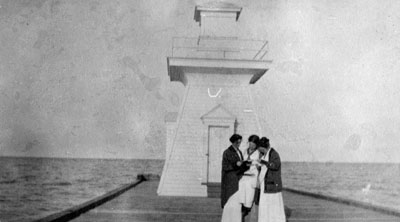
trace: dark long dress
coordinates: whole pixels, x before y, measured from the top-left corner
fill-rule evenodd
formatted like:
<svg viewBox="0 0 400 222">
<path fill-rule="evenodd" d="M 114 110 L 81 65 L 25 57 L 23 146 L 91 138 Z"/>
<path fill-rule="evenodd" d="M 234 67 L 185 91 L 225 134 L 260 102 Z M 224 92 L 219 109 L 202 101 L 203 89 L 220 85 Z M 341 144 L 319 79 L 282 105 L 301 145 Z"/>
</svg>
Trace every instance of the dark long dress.
<svg viewBox="0 0 400 222">
<path fill-rule="evenodd" d="M 221 207 L 223 208 L 228 200 L 238 189 L 239 181 L 243 174 L 248 168 L 244 164 L 239 167 L 236 163 L 242 159 L 237 152 L 234 147 L 231 146 L 225 150 L 223 154 L 222 165 L 221 191 Z"/>
</svg>

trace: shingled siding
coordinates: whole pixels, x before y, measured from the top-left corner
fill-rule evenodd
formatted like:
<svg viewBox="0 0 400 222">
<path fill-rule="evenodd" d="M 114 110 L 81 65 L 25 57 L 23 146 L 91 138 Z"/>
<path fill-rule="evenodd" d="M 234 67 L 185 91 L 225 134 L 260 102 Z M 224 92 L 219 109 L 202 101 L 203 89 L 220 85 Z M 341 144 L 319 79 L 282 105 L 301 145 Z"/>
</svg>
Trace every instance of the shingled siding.
<svg viewBox="0 0 400 222">
<path fill-rule="evenodd" d="M 201 120 L 200 117 L 215 107 L 220 104 L 230 112 L 238 119 L 237 132 L 243 135 L 246 140 L 250 134 L 259 133 L 258 123 L 254 112 L 252 103 L 249 95 L 248 86 L 238 85 L 233 86 L 219 85 L 213 85 L 213 91 L 221 89 L 219 96 L 214 98 L 209 97 L 208 87 L 204 85 L 188 85 L 187 98 L 177 123 L 176 134 L 172 135 L 172 149 L 170 155 L 166 160 L 162 177 L 158 191 L 159 195 L 186 196 L 207 196 L 207 188 L 201 183 L 206 172 L 204 172 L 207 168 L 203 165 L 207 163 L 207 158 L 203 144 L 204 128 L 205 126 Z M 246 143 L 242 143 L 242 148 L 245 148 Z"/>
</svg>

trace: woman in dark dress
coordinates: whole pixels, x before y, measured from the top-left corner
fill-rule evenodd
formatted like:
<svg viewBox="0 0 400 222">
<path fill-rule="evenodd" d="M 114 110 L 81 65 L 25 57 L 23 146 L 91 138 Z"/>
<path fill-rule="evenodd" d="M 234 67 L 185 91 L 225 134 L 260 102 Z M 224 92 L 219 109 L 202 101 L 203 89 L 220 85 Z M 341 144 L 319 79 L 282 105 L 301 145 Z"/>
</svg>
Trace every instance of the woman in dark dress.
<svg viewBox="0 0 400 222">
<path fill-rule="evenodd" d="M 254 192 L 250 194 L 252 190 L 252 182 L 251 178 L 254 177 L 254 181 L 256 184 L 256 174 L 243 177 L 244 173 L 249 171 L 251 164 L 251 160 L 245 161 L 242 153 L 239 149 L 241 138 L 233 136 L 231 138 L 232 146 L 224 151 L 222 165 L 221 201 L 222 207 L 223 207 L 222 222 L 241 222 L 246 214 L 250 211 L 252 204 L 247 202 L 252 202 L 248 196 L 247 199 L 245 194 L 254 196 Z M 256 150 L 256 145 L 259 139 L 257 135 L 253 135 L 249 138 L 249 142 L 252 143 L 254 151 Z M 251 155 L 252 153 L 247 154 Z"/>
<path fill-rule="evenodd" d="M 222 164 L 221 193 L 221 207 L 223 208 L 228 200 L 238 189 L 239 181 L 243 174 L 245 170 L 243 163 L 243 155 L 239 148 L 243 137 L 237 134 L 235 134 L 230 137 L 230 142 L 233 144 L 225 150 L 223 154 Z"/>
<path fill-rule="evenodd" d="M 284 209 L 284 205 L 281 190 L 282 192 L 281 164 L 280 157 L 278 153 L 275 149 L 270 147 L 269 139 L 265 137 L 260 139 L 259 150 L 262 154 L 260 161 L 262 165 L 260 175 L 259 173 L 260 189 L 261 189 L 260 196 L 258 212 L 258 222 L 285 222 L 286 220 Z"/>
</svg>

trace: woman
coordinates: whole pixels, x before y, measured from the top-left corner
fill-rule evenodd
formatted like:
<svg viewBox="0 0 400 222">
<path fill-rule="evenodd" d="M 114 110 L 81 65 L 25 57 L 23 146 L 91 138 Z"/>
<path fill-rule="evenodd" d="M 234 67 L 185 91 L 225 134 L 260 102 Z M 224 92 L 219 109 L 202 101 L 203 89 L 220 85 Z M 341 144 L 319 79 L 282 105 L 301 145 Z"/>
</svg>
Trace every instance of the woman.
<svg viewBox="0 0 400 222">
<path fill-rule="evenodd" d="M 223 155 L 222 183 L 221 198 L 223 209 L 222 217 L 221 222 L 242 222 L 243 217 L 247 214 L 251 206 L 254 196 L 254 188 L 252 188 L 251 183 L 257 183 L 257 176 L 252 177 L 250 176 L 244 176 L 244 173 L 250 175 L 251 161 L 244 158 L 239 162 L 237 157 L 233 158 L 228 158 L 228 153 L 231 153 L 233 157 L 234 152 L 239 153 L 238 146 L 236 151 L 231 148 L 228 148 Z M 253 135 L 249 137 L 249 144 L 252 148 L 248 152 L 246 158 L 248 158 L 248 154 L 251 156 L 255 156 L 255 150 L 260 137 Z M 229 173 L 235 173 L 231 176 L 236 178 L 237 176 L 241 180 L 230 180 L 230 184 L 227 184 L 226 175 Z M 228 196 L 224 194 L 227 187 L 234 187 L 236 188 L 235 192 Z M 253 189 L 252 197 L 249 196 L 251 191 Z M 230 159 L 233 161 L 226 161 Z M 244 204 L 249 207 L 245 207 Z"/>
<path fill-rule="evenodd" d="M 284 209 L 284 205 L 281 190 L 282 192 L 281 164 L 279 155 L 276 150 L 270 147 L 269 140 L 265 137 L 260 139 L 259 149 L 262 154 L 260 161 L 261 165 L 261 171 L 259 177 L 261 191 L 258 212 L 258 222 L 285 222 L 286 220 Z"/>
<path fill-rule="evenodd" d="M 242 210 L 245 217 L 250 211 L 253 205 L 254 199 L 255 190 L 257 186 L 259 171 L 257 167 L 259 166 L 260 153 L 257 148 L 258 148 L 259 138 L 257 135 L 251 135 L 248 139 L 249 146 L 244 155 L 244 159 L 248 161 L 251 167 L 245 172 L 243 176 L 239 182 L 239 201 L 242 205 Z"/>
<path fill-rule="evenodd" d="M 233 194 L 237 192 L 238 188 L 239 181 L 243 173 L 247 169 L 244 169 L 245 165 L 241 163 L 243 163 L 243 157 L 242 153 L 239 148 L 242 140 L 242 136 L 238 134 L 234 134 L 229 139 L 232 145 L 227 148 L 223 153 L 222 163 L 221 184 L 221 207 L 224 208 L 227 202 Z"/>
</svg>

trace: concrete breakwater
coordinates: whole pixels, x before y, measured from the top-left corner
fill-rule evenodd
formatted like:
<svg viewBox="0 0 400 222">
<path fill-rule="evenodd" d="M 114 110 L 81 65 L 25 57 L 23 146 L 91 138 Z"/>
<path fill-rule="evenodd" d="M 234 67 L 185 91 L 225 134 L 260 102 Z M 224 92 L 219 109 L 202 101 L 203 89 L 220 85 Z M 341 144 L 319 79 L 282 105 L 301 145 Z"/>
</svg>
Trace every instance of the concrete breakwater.
<svg viewBox="0 0 400 222">
<path fill-rule="evenodd" d="M 156 175 L 145 174 L 147 175 L 140 174 L 134 182 L 124 185 L 118 188 L 106 193 L 105 194 L 86 202 L 56 213 L 34 221 L 32 222 L 60 222 L 69 221 L 90 210 L 116 197 L 130 189 L 136 186 L 142 182 L 151 179 L 156 179 L 160 177 Z"/>
<path fill-rule="evenodd" d="M 380 206 L 377 206 L 373 204 L 355 200 L 344 198 L 331 196 L 317 193 L 310 192 L 284 187 L 283 189 L 286 191 L 298 194 L 316 198 L 319 199 L 327 200 L 339 203 L 371 210 L 382 213 L 395 216 L 400 217 L 400 212 L 394 209 L 389 208 Z"/>
<path fill-rule="evenodd" d="M 160 179 L 160 175 L 154 174 L 139 174 L 135 182 L 130 183 L 109 192 L 92 200 L 60 212 L 35 221 L 36 222 L 69 221 L 92 209 L 93 209 L 109 201 L 131 189 L 135 187 L 141 183 L 147 181 L 156 181 Z M 286 192 L 293 193 L 301 196 L 305 196 L 317 199 L 324 200 L 336 203 L 364 209 L 374 211 L 380 213 L 397 217 L 400 217 L 400 213 L 394 209 L 392 209 L 374 205 L 369 203 L 344 198 L 325 195 L 318 193 L 309 192 L 285 187 L 284 190 Z M 292 203 L 286 199 L 285 205 L 287 205 L 291 208 Z"/>
</svg>

